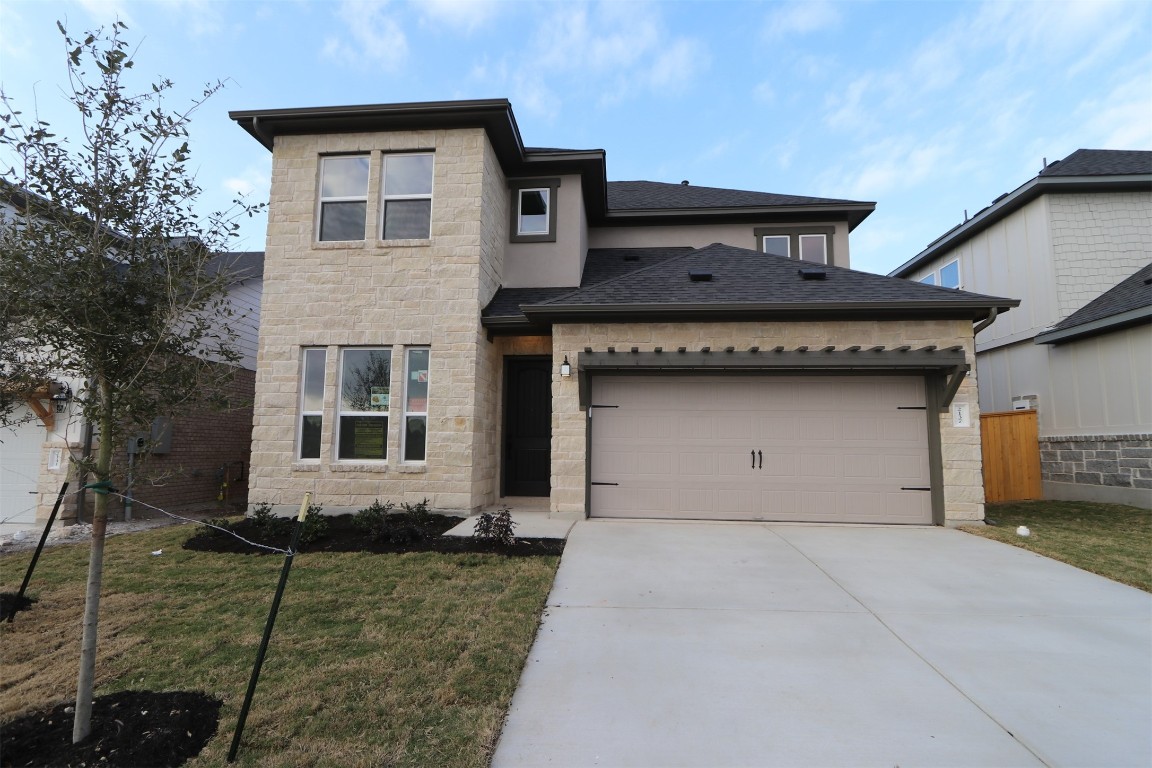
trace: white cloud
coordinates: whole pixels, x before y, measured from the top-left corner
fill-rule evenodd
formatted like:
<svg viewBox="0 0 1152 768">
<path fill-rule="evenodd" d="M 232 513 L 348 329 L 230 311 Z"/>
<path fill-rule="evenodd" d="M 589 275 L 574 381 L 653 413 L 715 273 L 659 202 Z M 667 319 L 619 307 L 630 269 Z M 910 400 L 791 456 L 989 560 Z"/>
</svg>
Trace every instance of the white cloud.
<svg viewBox="0 0 1152 768">
<path fill-rule="evenodd" d="M 407 37 L 396 18 L 398 14 L 391 8 L 388 0 L 366 0 L 342 2 L 336 15 L 345 23 L 344 35 L 330 36 L 325 41 L 323 51 L 325 56 L 348 65 L 361 67 L 374 66 L 389 71 L 396 71 L 406 62 L 408 55 Z"/>
<path fill-rule="evenodd" d="M 234 196 L 249 198 L 253 200 L 267 200 L 269 188 L 269 168 L 265 166 L 250 165 L 242 169 L 239 173 L 224 179 L 221 185 L 227 192 Z"/>
<path fill-rule="evenodd" d="M 460 31 L 470 33 L 488 24 L 500 11 L 502 6 L 499 0 L 419 0 L 411 4 L 420 13 L 423 21 L 430 25 L 442 25 Z"/>
<path fill-rule="evenodd" d="M 951 132 L 944 132 L 935 136 L 924 138 L 908 135 L 887 139 L 863 148 L 857 167 L 848 170 L 838 169 L 824 178 L 824 186 L 837 185 L 841 192 L 854 199 L 878 200 L 887 195 L 915 187 L 931 178 L 940 176 L 947 172 L 956 173 L 960 154 L 956 136 Z"/>
<path fill-rule="evenodd" d="M 776 98 L 776 92 L 770 80 L 764 80 L 757 84 L 753 89 L 752 95 L 755 100 L 764 104 L 770 104 L 774 102 Z"/>
<path fill-rule="evenodd" d="M 782 5 L 768 15 L 765 25 L 765 35 L 770 39 L 779 39 L 794 35 L 802 35 L 836 26 L 840 21 L 841 17 L 839 12 L 831 3 L 824 0 L 803 0 Z"/>
<path fill-rule="evenodd" d="M 90 15 L 97 24 L 107 26 L 118 20 L 134 29 L 135 23 L 125 4 L 122 0 L 78 0 L 78 4 Z M 70 28 L 70 32 L 79 32 Z M 9 12 L 6 8 L 5 15 Z"/>
</svg>

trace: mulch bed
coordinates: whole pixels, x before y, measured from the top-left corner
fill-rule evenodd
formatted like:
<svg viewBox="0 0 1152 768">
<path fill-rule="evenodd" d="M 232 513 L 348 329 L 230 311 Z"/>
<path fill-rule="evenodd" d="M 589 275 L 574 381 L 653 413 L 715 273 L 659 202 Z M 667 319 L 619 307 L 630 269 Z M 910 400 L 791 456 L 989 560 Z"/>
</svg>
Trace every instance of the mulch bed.
<svg viewBox="0 0 1152 768">
<path fill-rule="evenodd" d="M 72 745 L 73 704 L 62 704 L 49 711 L 32 714 L 5 725 L 0 736 L 0 764 L 3 768 L 27 766 L 76 768 L 94 766 L 125 768 L 176 768 L 198 754 L 217 731 L 221 701 L 198 692 L 172 692 L 126 691 L 96 698 L 93 703 L 92 734 L 80 744 Z"/>
<path fill-rule="evenodd" d="M 415 518 L 403 512 L 388 515 L 389 526 L 382 535 L 374 536 L 356 526 L 352 514 L 327 517 L 327 531 L 314 541 L 301 543 L 298 548 L 301 553 L 316 552 L 365 552 L 377 554 L 390 554 L 414 552 L 431 552 L 451 554 L 486 553 L 517 557 L 524 556 L 559 555 L 564 551 L 565 539 L 517 538 L 512 546 L 504 546 L 495 542 L 474 537 L 446 536 L 441 535 L 460 523 L 460 517 L 430 514 Z M 268 550 L 252 546 L 228 534 L 209 528 L 202 527 L 182 545 L 184 549 L 197 551 L 259 555 L 278 554 Z M 286 550 L 291 540 L 291 524 L 283 520 L 285 530 L 269 532 L 252 518 L 246 518 L 231 525 L 232 531 L 246 540 Z"/>
<path fill-rule="evenodd" d="M 30 608 L 36 599 L 25 596 L 21 596 L 17 593 L 13 592 L 0 593 L 0 621 L 11 621 L 17 612 Z"/>
</svg>

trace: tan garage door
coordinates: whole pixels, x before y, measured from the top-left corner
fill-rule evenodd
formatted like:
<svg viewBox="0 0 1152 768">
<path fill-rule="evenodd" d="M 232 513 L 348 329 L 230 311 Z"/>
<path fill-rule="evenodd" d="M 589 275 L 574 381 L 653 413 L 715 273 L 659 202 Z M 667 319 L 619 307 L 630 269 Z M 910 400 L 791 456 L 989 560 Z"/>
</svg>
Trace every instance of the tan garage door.
<svg viewBox="0 0 1152 768">
<path fill-rule="evenodd" d="M 930 524 L 931 516 L 924 381 L 921 377 L 674 376 L 595 377 L 592 382 L 590 512 L 598 517 L 894 523 Z"/>
</svg>

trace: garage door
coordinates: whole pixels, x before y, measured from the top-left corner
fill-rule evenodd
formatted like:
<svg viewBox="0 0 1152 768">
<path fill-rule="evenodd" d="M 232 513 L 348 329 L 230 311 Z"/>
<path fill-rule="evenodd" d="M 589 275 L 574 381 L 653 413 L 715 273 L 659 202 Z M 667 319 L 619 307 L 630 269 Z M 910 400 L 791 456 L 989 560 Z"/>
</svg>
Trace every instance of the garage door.
<svg viewBox="0 0 1152 768">
<path fill-rule="evenodd" d="M 33 419 L 13 429 L 0 429 L 0 534 L 10 534 L 17 530 L 34 528 L 37 498 L 37 477 L 40 469 L 41 447 L 46 434 L 39 420 Z M 26 407 L 21 406 L 13 415 L 15 419 L 23 420 L 33 415 Z"/>
<path fill-rule="evenodd" d="M 593 516 L 606 517 L 930 524 L 932 520 L 923 377 L 670 376 L 602 377 L 592 379 L 590 511 Z"/>
</svg>

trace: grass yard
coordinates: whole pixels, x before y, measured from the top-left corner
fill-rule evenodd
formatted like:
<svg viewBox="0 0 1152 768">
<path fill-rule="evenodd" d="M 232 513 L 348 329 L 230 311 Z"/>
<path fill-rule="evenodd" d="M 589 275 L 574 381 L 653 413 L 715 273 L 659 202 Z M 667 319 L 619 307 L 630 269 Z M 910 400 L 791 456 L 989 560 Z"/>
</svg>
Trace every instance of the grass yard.
<svg viewBox="0 0 1152 768">
<path fill-rule="evenodd" d="M 296 556 L 236 766 L 487 766 L 534 634 L 560 558 L 421 553 L 395 555 L 304 553 Z M 107 539 L 96 695 L 123 690 L 199 690 L 224 700 L 218 734 L 189 766 L 223 766 L 283 560 L 280 556 L 229 555 L 181 550 L 192 528 L 180 525 Z M 0 717 L 2 721 L 70 699 L 74 694 L 88 547 L 82 544 L 45 550 L 28 591 L 41 602 L 0 627 Z M 29 561 L 31 553 L 0 557 L 0 591 L 16 591 Z"/>
<path fill-rule="evenodd" d="M 1086 502 L 1042 501 L 992 503 L 986 507 L 986 518 L 996 525 L 964 528 L 967 532 L 1015 545 L 1152 593 L 1152 511 L 1129 506 Z M 1032 534 L 1028 538 L 1018 536 L 1015 529 L 1022 525 L 1027 526 Z"/>
</svg>

